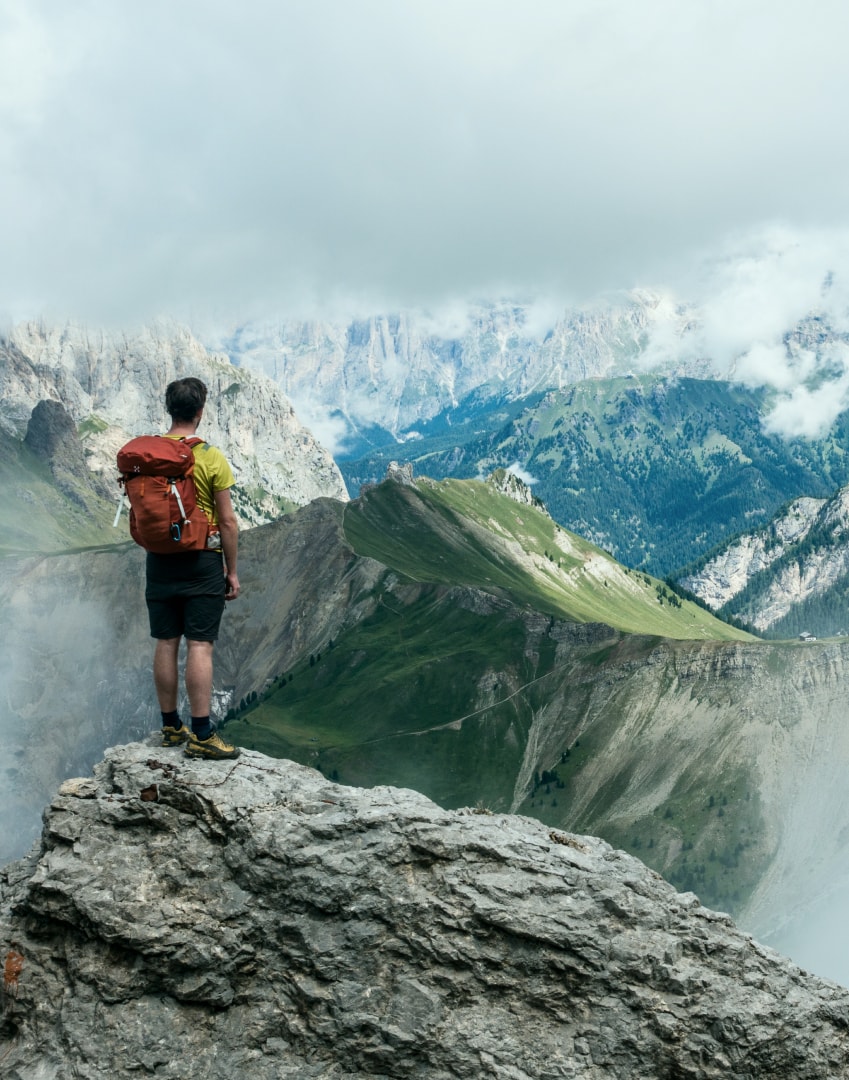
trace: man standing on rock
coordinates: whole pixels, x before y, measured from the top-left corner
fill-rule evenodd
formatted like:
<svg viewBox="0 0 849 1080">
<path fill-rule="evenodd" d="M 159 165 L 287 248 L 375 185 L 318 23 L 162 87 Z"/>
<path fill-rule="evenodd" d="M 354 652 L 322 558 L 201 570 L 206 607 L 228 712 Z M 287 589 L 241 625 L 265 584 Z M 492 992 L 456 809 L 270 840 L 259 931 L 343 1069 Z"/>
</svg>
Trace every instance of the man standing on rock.
<svg viewBox="0 0 849 1080">
<path fill-rule="evenodd" d="M 232 504 L 230 488 L 236 483 L 230 466 L 221 451 L 203 442 L 193 446 L 195 483 L 197 504 L 220 535 L 220 547 L 169 554 L 146 553 L 146 597 L 152 637 L 156 639 L 153 667 L 154 682 L 162 716 L 162 744 L 168 747 L 184 743 L 187 756 L 216 759 L 239 757 L 239 749 L 223 740 L 209 721 L 213 675 L 213 650 L 225 604 L 239 596 L 240 588 L 237 572 L 238 524 Z M 208 389 L 198 378 L 188 377 L 168 384 L 165 402 L 172 424 L 165 437 L 176 440 L 194 437 L 203 415 Z M 183 635 L 187 646 L 185 681 L 191 712 L 191 729 L 184 725 L 178 713 L 178 651 Z"/>
</svg>

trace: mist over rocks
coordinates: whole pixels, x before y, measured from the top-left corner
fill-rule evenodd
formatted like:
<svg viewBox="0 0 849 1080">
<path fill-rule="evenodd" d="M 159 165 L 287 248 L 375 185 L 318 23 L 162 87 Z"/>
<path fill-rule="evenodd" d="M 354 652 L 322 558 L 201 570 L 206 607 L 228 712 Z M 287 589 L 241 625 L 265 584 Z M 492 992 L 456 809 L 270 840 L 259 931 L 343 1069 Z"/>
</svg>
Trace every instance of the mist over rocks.
<svg viewBox="0 0 849 1080">
<path fill-rule="evenodd" d="M 561 833 L 533 820 L 474 810 L 444 811 L 417 793 L 392 788 L 352 789 L 332 783 L 313 770 L 248 751 L 234 764 L 194 762 L 149 741 L 111 748 L 89 778 L 66 781 L 45 812 L 42 839 L 27 858 L 6 867 L 0 877 L 0 939 L 24 960 L 20 975 L 5 992 L 0 1049 L 8 1076 L 57 1080 L 140 1075 L 273 1078 L 590 1078 L 594 1080 L 673 1077 L 834 1078 L 849 1075 L 849 991 L 810 976 L 737 929 L 729 917 L 703 908 L 691 894 L 680 894 L 639 861 L 593 838 Z"/>
<path fill-rule="evenodd" d="M 677 338 L 691 322 L 688 311 L 665 296 L 638 289 L 614 303 L 602 302 L 567 310 L 525 302 L 477 302 L 441 315 L 412 310 L 351 319 L 319 320 L 259 320 L 210 338 L 210 347 L 226 352 L 242 366 L 263 372 L 275 380 L 302 411 L 320 416 L 341 438 L 374 423 L 395 434 L 453 407 L 473 392 L 482 398 L 523 395 L 628 368 L 644 353 L 652 334 L 658 330 Z M 690 363 L 689 368 L 701 370 L 702 365 Z"/>
</svg>

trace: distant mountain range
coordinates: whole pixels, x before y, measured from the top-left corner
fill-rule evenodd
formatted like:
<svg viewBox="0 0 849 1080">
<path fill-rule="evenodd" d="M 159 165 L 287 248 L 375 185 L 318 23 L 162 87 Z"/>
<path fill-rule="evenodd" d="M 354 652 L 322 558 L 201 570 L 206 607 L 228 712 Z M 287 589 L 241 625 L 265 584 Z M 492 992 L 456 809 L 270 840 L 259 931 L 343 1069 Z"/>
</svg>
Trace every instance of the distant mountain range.
<svg viewBox="0 0 849 1080">
<path fill-rule="evenodd" d="M 763 425 L 774 399 L 768 392 L 721 380 L 655 373 L 603 378 L 600 374 L 642 357 L 661 327 L 687 340 L 693 315 L 643 293 L 618 306 L 573 313 L 537 340 L 534 311 L 517 305 L 481 306 L 450 347 L 434 326 L 408 316 L 347 326 L 343 341 L 304 323 L 297 332 L 313 343 L 311 353 L 290 324 L 277 329 L 283 345 L 244 330 L 238 336 L 240 364 L 264 355 L 270 373 L 304 391 L 311 370 L 315 392 L 329 392 L 344 373 L 348 406 L 362 399 L 364 370 L 373 373 L 372 404 L 391 400 L 394 383 L 381 388 L 380 377 L 391 368 L 403 384 L 404 409 L 392 406 L 394 419 L 418 417 L 414 428 L 393 432 L 376 422 L 364 427 L 365 412 L 357 412 L 359 456 L 337 455 L 349 493 L 382 480 L 391 461 L 408 462 L 420 476 L 476 478 L 504 468 L 524 478 L 559 523 L 606 549 L 624 564 L 683 583 L 715 611 L 777 636 L 799 633 L 830 634 L 846 628 L 843 609 L 849 590 L 842 578 L 840 557 L 824 557 L 825 533 L 815 527 L 806 543 L 817 545 L 816 562 L 797 572 L 791 551 L 769 571 L 756 558 L 742 576 L 739 549 L 730 549 L 730 569 L 706 570 L 710 581 L 697 578 L 709 553 L 768 524 L 784 506 L 817 507 L 849 482 L 849 415 L 843 413 L 825 438 L 787 440 Z M 181 373 L 198 372 L 214 392 L 204 431 L 232 456 L 239 480 L 235 498 L 244 524 L 263 522 L 317 495 L 346 496 L 341 475 L 328 454 L 303 427 L 272 383 L 206 351 L 187 331 L 166 322 L 132 335 L 96 333 L 73 327 L 18 326 L 0 345 L 0 437 L 5 445 L 0 468 L 0 547 L 42 550 L 115 541 L 112 473 L 115 449 L 128 434 L 161 427 L 164 382 Z M 24 439 L 33 407 L 42 398 L 62 403 L 77 431 L 57 451 Z M 834 333 L 814 321 L 796 329 L 792 348 L 833 346 Z M 740 587 L 716 593 L 716 580 L 730 574 Z M 554 380 L 563 387 L 526 393 L 530 386 Z M 69 455 L 89 470 L 63 466 Z"/>
<path fill-rule="evenodd" d="M 511 468 L 530 481 L 555 518 L 563 525 L 598 543 L 624 562 L 662 576 L 673 575 L 735 535 L 766 523 L 784 504 L 802 496 L 825 498 L 849 481 L 844 452 L 849 426 L 846 415 L 829 411 L 830 430 L 822 432 L 807 415 L 795 438 L 785 408 L 790 385 L 817 401 L 835 378 L 835 401 L 843 391 L 839 382 L 849 339 L 829 278 L 823 283 L 820 308 L 756 332 L 750 320 L 717 329 L 718 312 L 655 291 L 639 290 L 571 308 L 521 301 L 480 302 L 437 313 L 420 310 L 345 319 L 283 320 L 248 323 L 209 340 L 236 364 L 257 369 L 274 379 L 292 399 L 300 415 L 333 450 L 353 497 L 362 483 L 378 482 L 390 460 L 413 462 L 418 475 L 484 477 L 495 467 Z M 773 391 L 760 387 L 777 367 L 784 373 Z"/>
<path fill-rule="evenodd" d="M 259 370 L 277 382 L 293 402 L 300 416 L 340 455 L 355 459 L 383 441 L 406 441 L 425 423 L 482 405 L 508 402 L 591 379 L 646 373 L 730 380 L 744 386 L 773 386 L 778 394 L 769 406 L 771 428 L 791 434 L 814 435 L 835 417 L 834 403 L 846 395 L 841 378 L 849 351 L 849 331 L 833 274 L 823 281 L 818 304 L 804 314 L 785 297 L 753 300 L 753 311 L 742 307 L 735 286 L 735 266 L 728 265 L 725 290 L 697 304 L 657 291 L 639 289 L 570 307 L 537 301 L 509 300 L 459 304 L 439 311 L 413 310 L 343 318 L 262 320 L 235 326 L 224 332 L 198 331 L 211 350 L 226 353 L 234 364 Z M 752 266 L 739 265 L 739 279 L 745 279 Z"/>
<path fill-rule="evenodd" d="M 226 352 L 234 363 L 264 372 L 280 385 L 305 421 L 322 427 L 335 418 L 337 435 L 350 455 L 368 446 L 371 437 L 398 438 L 425 422 L 458 407 L 472 395 L 481 402 L 511 399 L 652 363 L 660 363 L 663 371 L 707 372 L 710 368 L 696 356 L 684 364 L 674 356 L 659 357 L 654 346 L 660 340 L 682 340 L 696 315 L 662 294 L 639 291 L 578 308 L 557 310 L 540 304 L 505 301 L 473 304 L 442 312 L 410 311 L 345 320 L 269 321 L 250 323 L 204 339 L 213 350 Z"/>
</svg>

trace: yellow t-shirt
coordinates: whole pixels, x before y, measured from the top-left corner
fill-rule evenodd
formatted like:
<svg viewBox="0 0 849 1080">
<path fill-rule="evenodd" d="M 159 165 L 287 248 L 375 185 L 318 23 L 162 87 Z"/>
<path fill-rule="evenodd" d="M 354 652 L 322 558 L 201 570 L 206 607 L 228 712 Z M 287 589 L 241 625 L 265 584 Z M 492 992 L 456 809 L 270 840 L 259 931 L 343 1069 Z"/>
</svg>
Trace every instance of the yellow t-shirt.
<svg viewBox="0 0 849 1080">
<path fill-rule="evenodd" d="M 235 483 L 235 478 L 227 460 L 220 450 L 206 443 L 199 443 L 192 448 L 195 460 L 194 477 L 198 504 L 213 525 L 218 523 L 214 496 L 216 492 L 231 488 Z M 171 438 L 179 439 L 179 436 L 165 436 Z"/>
</svg>

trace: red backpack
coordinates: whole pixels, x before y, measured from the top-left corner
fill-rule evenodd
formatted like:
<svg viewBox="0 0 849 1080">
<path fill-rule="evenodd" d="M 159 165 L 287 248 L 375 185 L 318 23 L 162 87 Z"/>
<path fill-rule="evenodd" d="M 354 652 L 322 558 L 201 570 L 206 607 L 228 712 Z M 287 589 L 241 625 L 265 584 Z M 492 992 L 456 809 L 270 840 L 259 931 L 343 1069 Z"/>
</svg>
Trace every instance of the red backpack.
<svg viewBox="0 0 849 1080">
<path fill-rule="evenodd" d="M 193 447 L 204 442 L 200 437 L 176 439 L 155 435 L 134 438 L 124 445 L 117 453 L 117 465 L 121 475 L 119 479 L 130 502 L 130 532 L 133 539 L 150 553 L 167 554 L 206 549 L 210 523 L 204 511 L 198 506 L 194 478 L 194 462 Z"/>
</svg>

